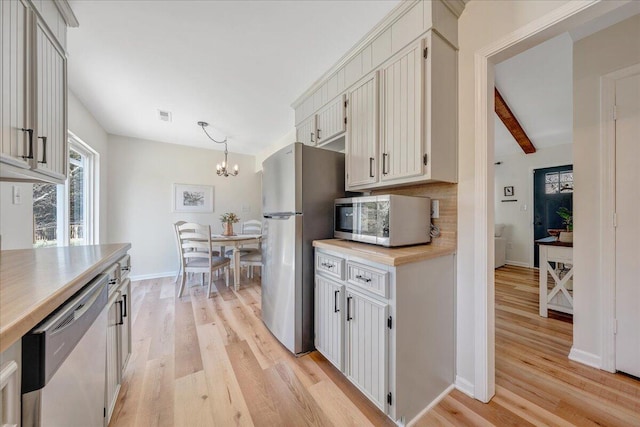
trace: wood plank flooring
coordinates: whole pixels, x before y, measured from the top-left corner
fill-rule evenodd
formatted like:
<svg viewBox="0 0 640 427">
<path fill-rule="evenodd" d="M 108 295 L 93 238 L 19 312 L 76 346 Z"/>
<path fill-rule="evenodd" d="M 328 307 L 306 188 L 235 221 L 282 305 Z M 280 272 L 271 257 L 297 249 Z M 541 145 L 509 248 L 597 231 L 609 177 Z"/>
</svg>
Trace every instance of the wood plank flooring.
<svg viewBox="0 0 640 427">
<path fill-rule="evenodd" d="M 260 319 L 260 285 L 245 278 L 237 293 L 217 280 L 213 299 L 206 298 L 206 289 L 196 284 L 188 285 L 189 293 L 181 299 L 176 299 L 177 287 L 170 278 L 134 282 L 132 292 L 133 332 L 133 350 L 110 426 L 316 426 L 390 426 L 394 424 L 372 404 L 317 351 L 296 359 L 273 338 Z M 640 426 L 640 381 L 621 375 L 613 375 L 569 361 L 567 357 L 571 344 L 571 316 L 559 315 L 544 319 L 537 315 L 537 271 L 507 266 L 496 271 L 496 397 L 488 404 L 483 404 L 455 390 L 415 424 L 422 426 L 516 426 L 541 425 L 564 426 Z"/>
<path fill-rule="evenodd" d="M 417 422 L 418 426 L 531 426 L 640 426 L 640 381 L 621 374 L 610 374 L 569 360 L 568 356 L 572 343 L 572 316 L 554 311 L 549 311 L 549 319 L 538 316 L 538 271 L 533 269 L 507 266 L 496 270 L 496 336 L 496 395 L 489 404 L 483 404 L 455 390 Z"/>
</svg>

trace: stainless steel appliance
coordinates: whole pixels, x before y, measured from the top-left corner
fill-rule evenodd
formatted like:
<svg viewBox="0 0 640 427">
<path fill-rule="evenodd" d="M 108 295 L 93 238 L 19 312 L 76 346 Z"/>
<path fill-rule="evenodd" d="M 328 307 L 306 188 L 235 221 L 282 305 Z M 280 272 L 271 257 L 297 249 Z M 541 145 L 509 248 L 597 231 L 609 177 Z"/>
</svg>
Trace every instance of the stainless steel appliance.
<svg viewBox="0 0 640 427">
<path fill-rule="evenodd" d="M 278 151 L 263 162 L 263 236 L 262 249 L 264 268 L 262 279 L 262 317 L 265 324 L 277 339 L 295 355 L 313 350 L 314 333 L 313 314 L 314 277 L 313 240 L 333 237 L 333 200 L 344 195 L 344 154 L 295 143 Z"/>
<path fill-rule="evenodd" d="M 101 427 L 105 423 L 105 403 L 106 341 L 107 319 L 107 275 L 100 275 L 40 324 L 22 338 L 22 427 L 40 426 Z"/>
<path fill-rule="evenodd" d="M 396 195 L 371 196 L 336 199 L 334 205 L 334 237 L 390 247 L 426 243 L 430 242 L 431 208 L 430 198 Z"/>
</svg>

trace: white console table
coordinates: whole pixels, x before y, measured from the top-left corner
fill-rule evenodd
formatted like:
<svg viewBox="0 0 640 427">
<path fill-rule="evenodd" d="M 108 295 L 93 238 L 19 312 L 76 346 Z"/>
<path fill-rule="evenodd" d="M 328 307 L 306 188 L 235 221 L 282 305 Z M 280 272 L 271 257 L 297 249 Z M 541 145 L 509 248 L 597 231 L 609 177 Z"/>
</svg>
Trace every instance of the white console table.
<svg viewBox="0 0 640 427">
<path fill-rule="evenodd" d="M 573 262 L 573 243 L 568 243 L 558 242 L 554 237 L 537 240 L 539 248 L 539 315 L 543 317 L 548 317 L 548 309 L 554 310 L 570 314 L 573 314 L 573 275 L 574 271 Z M 548 274 L 553 279 L 554 285 L 553 289 L 548 290 Z"/>
</svg>

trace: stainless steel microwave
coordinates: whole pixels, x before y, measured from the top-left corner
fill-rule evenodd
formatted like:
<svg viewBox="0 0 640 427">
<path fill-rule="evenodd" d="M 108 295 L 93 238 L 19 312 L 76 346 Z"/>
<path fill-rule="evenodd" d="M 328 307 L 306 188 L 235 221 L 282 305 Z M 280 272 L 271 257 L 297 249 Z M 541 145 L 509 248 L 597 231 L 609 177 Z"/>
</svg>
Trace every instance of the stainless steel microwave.
<svg viewBox="0 0 640 427">
<path fill-rule="evenodd" d="M 334 237 L 350 240 L 374 244 L 387 247 L 401 246 L 426 243 L 430 242 L 431 206 L 430 198 L 395 195 L 371 196 L 336 199 L 334 203 Z"/>
</svg>

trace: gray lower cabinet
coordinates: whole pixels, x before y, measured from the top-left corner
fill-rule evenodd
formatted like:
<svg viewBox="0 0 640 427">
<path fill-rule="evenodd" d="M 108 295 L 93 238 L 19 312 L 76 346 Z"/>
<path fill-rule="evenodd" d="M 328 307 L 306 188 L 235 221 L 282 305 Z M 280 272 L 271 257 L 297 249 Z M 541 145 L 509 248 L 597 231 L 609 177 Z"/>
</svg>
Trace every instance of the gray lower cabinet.
<svg viewBox="0 0 640 427">
<path fill-rule="evenodd" d="M 368 398 L 395 422 L 405 425 L 412 420 L 431 403 L 447 391 L 454 381 L 454 254 L 395 266 L 384 265 L 338 251 L 316 248 L 315 291 L 315 348 L 341 371 Z"/>
<path fill-rule="evenodd" d="M 108 270 L 111 286 L 109 291 L 108 312 L 107 341 L 106 395 L 106 425 L 110 421 L 127 365 L 130 358 L 132 348 L 131 323 L 131 282 L 128 276 L 130 269 L 130 256 L 126 255 L 122 258 Z"/>
<path fill-rule="evenodd" d="M 108 424 L 112 414 L 117 396 L 119 391 L 121 378 L 121 371 L 119 367 L 120 351 L 119 339 L 120 297 L 120 293 L 116 290 L 110 296 L 108 304 L 107 341 L 106 372 L 106 423 Z"/>
<path fill-rule="evenodd" d="M 343 371 L 344 355 L 343 349 L 344 343 L 344 318 L 345 297 L 344 299 L 345 286 L 328 279 L 320 275 L 316 275 L 315 290 L 315 346 L 334 366 Z"/>
</svg>

